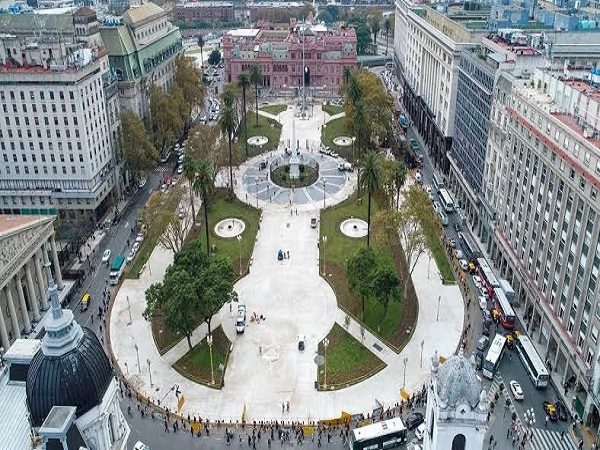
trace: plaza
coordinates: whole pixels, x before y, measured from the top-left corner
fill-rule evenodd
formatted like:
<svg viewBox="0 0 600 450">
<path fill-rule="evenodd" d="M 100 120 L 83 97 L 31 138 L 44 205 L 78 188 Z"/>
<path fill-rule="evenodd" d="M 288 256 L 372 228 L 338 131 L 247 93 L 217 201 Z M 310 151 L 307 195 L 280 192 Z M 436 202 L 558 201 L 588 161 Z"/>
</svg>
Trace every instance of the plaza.
<svg viewBox="0 0 600 450">
<path fill-rule="evenodd" d="M 155 248 L 138 280 L 125 280 L 115 298 L 110 318 L 110 341 L 114 358 L 122 375 L 135 390 L 172 411 L 177 411 L 176 389 L 185 398 L 179 413 L 234 422 L 258 420 L 297 420 L 306 422 L 339 417 L 342 412 L 367 414 L 380 404 L 387 408 L 401 401 L 401 388 L 410 393 L 417 391 L 428 378 L 430 356 L 436 351 L 447 358 L 456 352 L 462 335 L 465 318 L 464 303 L 457 285 L 443 285 L 433 261 L 426 256 L 420 257 L 412 276 L 419 303 L 417 322 L 410 341 L 399 353 L 394 352 L 388 345 L 338 308 L 333 289 L 319 273 L 319 229 L 310 227 L 311 218 L 319 219 L 321 208 L 334 205 L 348 198 L 356 189 L 356 172 L 341 172 L 337 167 L 344 160 L 318 153 L 320 126 L 333 118 L 315 106 L 313 114 L 307 119 L 297 119 L 292 107 L 276 116 L 260 112 L 283 123 L 279 150 L 251 158 L 234 170 L 234 193 L 242 201 L 260 208 L 262 213 L 248 274 L 237 282 L 235 287 L 240 303 L 246 305 L 248 317 L 255 313 L 266 318 L 258 323 L 248 322 L 244 334 L 236 335 L 232 308 L 227 303 L 212 320 L 212 330 L 220 325 L 232 343 L 222 389 L 213 389 L 183 377 L 172 366 L 189 350 L 185 338 L 161 356 L 154 343 L 150 323 L 142 318 L 146 303 L 144 292 L 153 283 L 161 281 L 166 269 L 173 260 L 173 254 L 160 246 Z M 384 362 L 385 368 L 359 383 L 337 390 L 316 390 L 317 369 L 315 360 L 318 345 L 336 322 Z M 299 158 L 313 159 L 319 163 L 319 179 L 311 186 L 292 190 L 273 185 L 262 163 L 286 162 L 286 146 L 300 150 Z M 206 324 L 202 324 L 193 332 L 192 345 L 198 344 L 207 334 Z M 306 336 L 304 351 L 298 351 L 298 336 Z M 277 260 L 278 250 L 289 251 L 289 258 Z M 225 185 L 228 179 L 225 168 L 219 182 Z M 282 412 L 282 403 L 290 403 L 289 412 Z"/>
</svg>

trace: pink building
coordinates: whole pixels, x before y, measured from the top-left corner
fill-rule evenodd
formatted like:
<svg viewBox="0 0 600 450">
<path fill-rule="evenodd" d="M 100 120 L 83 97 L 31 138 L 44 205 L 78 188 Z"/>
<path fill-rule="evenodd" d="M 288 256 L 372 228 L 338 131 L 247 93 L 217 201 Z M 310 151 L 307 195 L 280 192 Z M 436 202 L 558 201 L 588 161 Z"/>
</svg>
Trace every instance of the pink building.
<svg viewBox="0 0 600 450">
<path fill-rule="evenodd" d="M 354 29 L 329 29 L 323 25 L 301 24 L 292 23 L 289 29 L 273 29 L 264 28 L 231 30 L 224 37 L 222 42 L 227 82 L 236 81 L 240 73 L 248 72 L 251 66 L 259 64 L 263 75 L 263 86 L 278 89 L 285 89 L 303 86 L 303 78 L 307 86 L 329 90 L 337 90 L 343 83 L 344 67 L 356 67 L 357 60 L 356 45 L 357 41 Z M 304 62 L 302 53 L 304 47 Z"/>
</svg>

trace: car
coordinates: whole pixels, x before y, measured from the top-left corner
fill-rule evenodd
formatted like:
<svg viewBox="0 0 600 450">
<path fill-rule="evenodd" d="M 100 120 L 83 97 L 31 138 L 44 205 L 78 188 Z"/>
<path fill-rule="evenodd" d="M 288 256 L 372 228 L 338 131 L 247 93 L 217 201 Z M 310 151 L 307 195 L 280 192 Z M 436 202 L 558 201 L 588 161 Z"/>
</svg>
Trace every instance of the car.
<svg viewBox="0 0 600 450">
<path fill-rule="evenodd" d="M 477 352 L 475 356 L 475 364 L 476 370 L 481 370 L 483 365 L 484 357 L 483 353 L 481 352 Z"/>
<path fill-rule="evenodd" d="M 140 242 L 134 242 L 134 243 L 131 250 L 132 250 L 137 253 L 138 249 L 139 251 L 140 246 Z"/>
<path fill-rule="evenodd" d="M 305 350 L 305 346 L 306 336 L 302 335 L 299 335 L 298 338 L 298 349 L 299 351 L 303 351 Z"/>
<path fill-rule="evenodd" d="M 482 296 L 488 296 L 488 292 L 486 288 L 482 285 L 478 285 L 480 286 L 477 286 Z"/>
<path fill-rule="evenodd" d="M 506 344 L 507 348 L 512 348 L 514 344 L 515 340 L 515 339 L 512 333 L 505 333 L 506 340 Z"/>
<path fill-rule="evenodd" d="M 136 236 L 135 242 L 139 242 L 140 243 L 144 241 L 145 236 L 143 232 L 139 232 Z"/>
<path fill-rule="evenodd" d="M 433 194 L 433 188 L 429 185 L 425 185 L 425 189 L 428 194 Z"/>
<path fill-rule="evenodd" d="M 180 164 L 177 168 L 176 173 L 180 175 L 181 173 L 182 175 L 183 170 L 183 166 L 181 165 Z"/>
<path fill-rule="evenodd" d="M 416 182 L 420 184 L 421 182 L 422 184 L 423 177 L 421 172 L 420 171 L 416 171 L 415 178 Z"/>
<path fill-rule="evenodd" d="M 246 312 L 246 308 L 244 304 L 239 304 L 238 307 L 237 315 L 235 323 L 236 334 L 243 334 L 245 330 Z"/>
<path fill-rule="evenodd" d="M 313 227 L 313 229 L 317 227 L 317 219 L 314 217 L 313 216 L 310 220 L 310 225 L 312 229 Z"/>
<path fill-rule="evenodd" d="M 483 325 L 482 334 L 485 336 L 490 336 L 490 324 L 484 322 Z"/>
<path fill-rule="evenodd" d="M 178 211 L 178 216 L 180 220 L 184 218 L 185 214 L 185 210 L 183 206 L 181 206 Z"/>
<path fill-rule="evenodd" d="M 163 155 L 160 160 L 161 163 L 166 163 L 168 161 L 170 154 L 168 153 L 164 155 Z"/>
<path fill-rule="evenodd" d="M 473 282 L 478 289 L 482 284 L 482 280 L 480 276 L 478 275 L 473 275 L 472 278 Z"/>
<path fill-rule="evenodd" d="M 559 420 L 564 421 L 570 420 L 569 419 L 569 415 L 568 411 L 566 407 L 562 401 L 559 400 L 555 402 L 555 407 L 556 407 Z"/>
<path fill-rule="evenodd" d="M 138 188 L 140 188 L 144 187 L 147 181 L 145 178 L 143 179 L 141 179 L 138 183 Z"/>
<path fill-rule="evenodd" d="M 405 424 L 408 430 L 412 430 L 416 428 L 420 425 L 424 423 L 424 418 L 423 414 L 416 412 L 411 412 L 406 416 L 405 420 Z"/>
<path fill-rule="evenodd" d="M 462 270 L 465 271 L 468 269 L 468 264 L 467 260 L 463 259 L 460 259 L 459 262 L 459 264 Z"/>
<path fill-rule="evenodd" d="M 178 161 L 180 164 L 184 162 L 185 156 L 184 154 L 181 154 L 178 159 Z"/>
<path fill-rule="evenodd" d="M 524 398 L 524 394 L 520 384 L 515 380 L 511 380 L 509 383 L 510 389 L 513 395 L 515 400 L 523 400 Z"/>
<path fill-rule="evenodd" d="M 460 224 L 456 223 L 453 224 L 453 228 L 456 232 L 460 232 L 461 231 L 461 227 Z"/>
<path fill-rule="evenodd" d="M 102 263 L 106 263 L 108 265 L 110 260 L 111 252 L 111 250 L 110 249 L 106 249 L 103 254 L 102 259 Z"/>
<path fill-rule="evenodd" d="M 490 312 L 491 312 L 492 318 L 496 324 L 500 319 L 500 312 L 496 307 L 492 308 Z"/>
<path fill-rule="evenodd" d="M 206 124 L 208 121 L 208 116 L 204 115 L 200 118 L 200 122 L 203 124 Z"/>
<path fill-rule="evenodd" d="M 449 245 L 453 248 L 456 248 L 456 242 L 454 238 L 449 238 L 448 241 L 449 241 Z"/>
<path fill-rule="evenodd" d="M 426 425 L 423 423 L 416 428 L 415 433 L 415 437 L 420 441 L 422 441 L 424 437 L 426 430 Z"/>
<path fill-rule="evenodd" d="M 438 212 L 442 211 L 442 208 L 440 203 L 436 201 L 433 202 L 433 207 L 436 212 Z"/>
<path fill-rule="evenodd" d="M 133 449 L 134 450 L 151 450 L 151 448 L 147 445 L 140 441 L 137 441 L 134 446 Z"/>
<path fill-rule="evenodd" d="M 482 311 L 482 320 L 483 324 L 487 324 L 491 325 L 491 324 L 493 321 L 490 311 L 486 309 Z"/>
<path fill-rule="evenodd" d="M 462 250 L 458 249 L 455 249 L 455 254 L 456 258 L 460 260 L 462 259 L 466 260 L 465 254 L 464 254 Z"/>
<path fill-rule="evenodd" d="M 485 296 L 479 296 L 478 298 L 478 302 L 480 307 L 482 311 L 487 309 L 488 306 L 487 299 Z"/>
<path fill-rule="evenodd" d="M 129 263 L 134 259 L 136 255 L 136 250 L 135 252 L 132 248 L 128 254 L 126 258 L 126 262 Z"/>
<path fill-rule="evenodd" d="M 485 336 L 481 336 L 477 342 L 476 348 L 481 351 L 484 351 L 487 347 L 489 343 L 489 337 Z"/>
<path fill-rule="evenodd" d="M 551 421 L 557 421 L 558 419 L 558 412 L 556 407 L 554 403 L 547 401 L 543 401 L 542 404 L 544 411 L 548 417 Z"/>
</svg>

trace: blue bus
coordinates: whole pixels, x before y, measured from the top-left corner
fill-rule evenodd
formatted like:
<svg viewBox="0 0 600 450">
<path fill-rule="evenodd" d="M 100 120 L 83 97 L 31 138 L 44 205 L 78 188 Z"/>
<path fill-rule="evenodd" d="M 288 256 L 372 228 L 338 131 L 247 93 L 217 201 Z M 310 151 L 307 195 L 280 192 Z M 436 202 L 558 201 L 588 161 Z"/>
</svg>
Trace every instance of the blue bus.
<svg viewBox="0 0 600 450">
<path fill-rule="evenodd" d="M 110 271 L 109 278 L 111 286 L 117 285 L 119 281 L 125 267 L 125 257 L 122 255 L 118 255 L 113 262 Z"/>
</svg>

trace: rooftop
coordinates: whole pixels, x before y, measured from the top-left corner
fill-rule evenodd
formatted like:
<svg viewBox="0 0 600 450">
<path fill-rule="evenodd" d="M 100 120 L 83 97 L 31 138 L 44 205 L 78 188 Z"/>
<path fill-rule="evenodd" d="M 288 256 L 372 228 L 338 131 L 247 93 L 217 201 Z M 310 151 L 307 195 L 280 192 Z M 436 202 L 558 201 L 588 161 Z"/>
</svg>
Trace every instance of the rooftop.
<svg viewBox="0 0 600 450">
<path fill-rule="evenodd" d="M 3 443 L 10 443 L 10 450 L 30 450 L 32 447 L 30 436 L 30 431 L 26 401 L 26 388 L 24 383 L 9 383 L 8 369 L 0 370 L 0 435 Z"/>
<path fill-rule="evenodd" d="M 48 220 L 50 216 L 28 215 L 0 215 L 0 236 L 7 234 L 10 232 L 17 231 L 22 228 L 42 223 Z"/>
<path fill-rule="evenodd" d="M 600 149 L 600 138 L 596 138 L 592 136 L 587 136 L 584 131 L 584 129 L 577 121 L 575 117 L 570 114 L 566 113 L 558 112 L 551 112 L 550 114 L 556 119 L 564 125 L 568 127 L 571 131 L 578 135 L 581 139 L 585 140 L 596 147 L 596 148 Z"/>
<path fill-rule="evenodd" d="M 232 2 L 224 1 L 191 1 L 193 2 L 180 3 L 176 4 L 176 8 L 198 8 L 219 7 L 232 7 L 234 6 Z"/>
<path fill-rule="evenodd" d="M 37 339 L 17 339 L 4 354 L 4 358 L 7 362 L 14 363 L 24 363 L 29 364 L 37 352 L 41 347 L 41 340 Z"/>
</svg>

